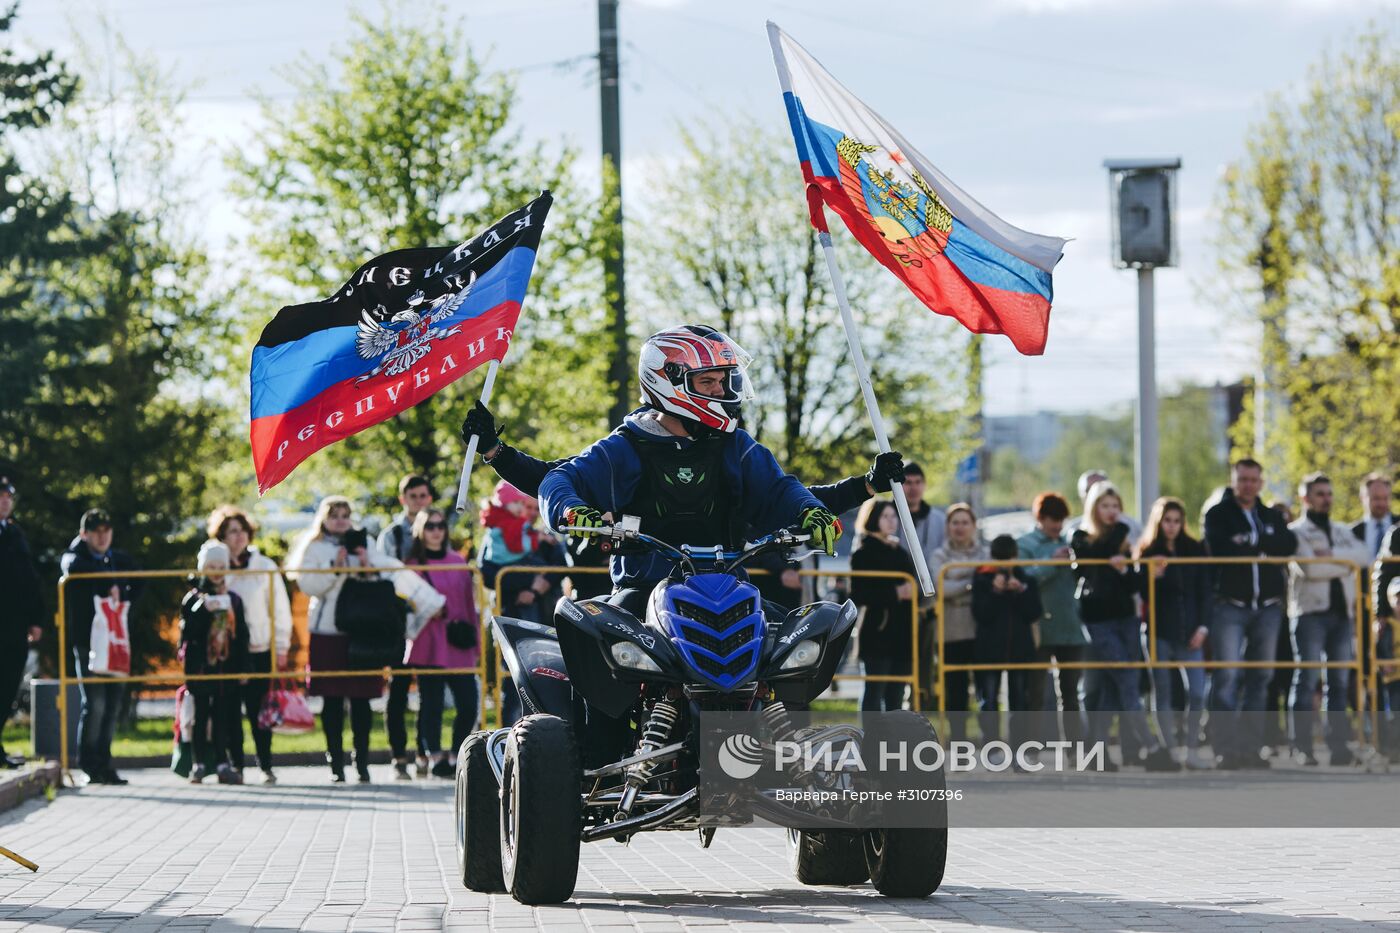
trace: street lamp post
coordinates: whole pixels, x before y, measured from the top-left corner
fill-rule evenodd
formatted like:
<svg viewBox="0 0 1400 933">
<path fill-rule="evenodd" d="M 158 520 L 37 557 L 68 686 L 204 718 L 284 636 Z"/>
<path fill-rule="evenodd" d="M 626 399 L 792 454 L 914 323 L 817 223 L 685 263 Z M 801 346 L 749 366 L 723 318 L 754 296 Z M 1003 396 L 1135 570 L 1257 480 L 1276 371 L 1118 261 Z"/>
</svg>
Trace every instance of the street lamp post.
<svg viewBox="0 0 1400 933">
<path fill-rule="evenodd" d="M 1138 401 L 1135 413 L 1135 462 L 1138 516 L 1145 522 L 1152 504 L 1159 495 L 1159 430 L 1155 358 L 1155 268 L 1177 265 L 1175 227 L 1176 173 L 1181 163 L 1179 158 L 1161 159 L 1105 159 L 1104 166 L 1109 171 L 1113 261 L 1118 268 L 1136 268 L 1138 275 Z"/>
</svg>

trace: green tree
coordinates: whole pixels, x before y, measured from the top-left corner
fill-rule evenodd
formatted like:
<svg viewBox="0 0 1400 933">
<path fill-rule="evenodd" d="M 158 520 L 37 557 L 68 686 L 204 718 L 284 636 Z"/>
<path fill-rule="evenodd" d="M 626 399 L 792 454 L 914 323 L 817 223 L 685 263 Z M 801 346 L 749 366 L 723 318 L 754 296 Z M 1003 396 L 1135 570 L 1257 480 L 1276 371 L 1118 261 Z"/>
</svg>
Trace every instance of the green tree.
<svg viewBox="0 0 1400 933">
<path fill-rule="evenodd" d="M 208 350 L 220 331 L 217 298 L 204 290 L 209 265 L 191 230 L 192 205 L 175 154 L 185 135 L 179 116 L 181 95 L 152 64 L 115 39 L 117 62 L 103 61 L 80 41 L 76 60 L 88 81 L 36 147 L 41 174 L 70 194 L 78 207 L 74 235 L 101 244 L 101 251 L 55 258 L 36 268 L 32 295 L 14 314 L 34 333 L 28 390 L 5 410 L 4 434 L 16 460 L 27 466 L 35 496 L 24 504 L 47 562 L 68 543 L 82 510 L 99 505 L 111 513 L 118 544 L 148 568 L 191 566 L 199 533 L 186 519 L 209 504 L 208 473 L 200 466 L 227 457 L 232 413 L 209 397 L 207 379 L 220 365 Z M 133 633 L 137 669 L 171 650 L 158 635 L 155 619 L 173 610 L 181 582 L 157 583 L 139 606 Z"/>
<path fill-rule="evenodd" d="M 680 131 L 680 157 L 653 177 L 631 250 L 644 267 L 650 323 L 657 329 L 689 321 L 711 323 L 735 337 L 756 359 L 752 372 L 758 398 L 747 419 L 749 429 L 773 449 L 781 464 L 808 482 L 829 481 L 863 468 L 875 446 L 823 258 L 807 217 L 806 202 L 793 160 L 790 138 L 743 121 Z M 923 463 L 932 477 L 950 472 L 963 447 L 957 435 L 961 382 L 961 334 L 926 310 L 846 236 L 834 229 L 853 308 L 862 322 L 862 340 L 893 446 Z"/>
<path fill-rule="evenodd" d="M 601 433 L 610 396 L 603 386 L 608 357 L 596 228 L 601 206 L 579 194 L 571 178 L 572 151 L 551 156 L 542 144 L 529 144 L 511 124 L 518 97 L 511 78 L 490 72 L 467 44 L 465 27 L 436 15 L 404 17 L 390 8 L 377 20 L 352 13 L 356 34 L 343 46 L 336 69 L 303 62 L 288 74 L 296 94 L 291 102 L 262 101 L 262 124 L 249 145 L 229 154 L 236 194 L 250 220 L 247 318 L 250 329 L 237 351 L 246 359 L 257 332 L 280 305 L 329 295 L 367 258 L 397 248 L 445 245 L 467 239 L 549 187 L 556 196 L 515 343 L 499 375 L 493 407 L 510 427 L 510 438 L 542 456 L 577 452 L 583 438 Z M 461 465 L 460 416 L 479 389 L 483 368 L 425 403 L 314 456 L 285 486 L 292 497 L 335 491 L 391 502 L 397 475 L 409 470 L 427 471 L 447 487 Z M 477 470 L 483 490 L 490 471 Z"/>
<path fill-rule="evenodd" d="M 1249 131 L 1245 156 L 1228 168 L 1219 195 L 1221 221 L 1217 237 L 1222 272 L 1228 289 L 1264 328 L 1263 385 L 1256 385 L 1247 412 L 1276 430 L 1263 451 L 1244 425 L 1236 434 L 1236 453 L 1253 453 L 1282 462 L 1266 464 L 1285 488 L 1304 472 L 1325 466 L 1342 489 L 1352 487 L 1363 473 L 1400 462 L 1400 289 L 1400 47 L 1392 33 L 1377 28 L 1359 36 L 1342 54 L 1324 56 L 1313 68 L 1302 95 L 1275 100 L 1267 116 Z"/>
<path fill-rule="evenodd" d="M 55 320 L 26 305 L 34 297 L 38 271 L 52 261 L 76 257 L 97 247 L 78 233 L 70 193 L 54 181 L 24 170 L 15 151 L 16 138 L 44 131 L 77 91 L 77 78 L 49 52 L 23 59 L 8 42 L 0 50 L 0 219 L 0 315 L 5 327 L 5 339 L 0 344 L 0 469 L 24 484 L 36 475 L 37 466 L 21 448 L 36 427 L 34 407 L 43 373 L 34 372 L 45 360 L 45 350 L 54 338 Z M 0 34 L 8 33 L 15 21 L 16 7 L 12 6 L 0 16 Z M 35 494 L 33 485 L 26 494 L 26 508 Z"/>
<path fill-rule="evenodd" d="M 1057 490 L 1077 508 L 1077 480 L 1084 469 L 1104 468 L 1122 493 L 1126 510 L 1136 512 L 1135 462 L 1132 413 L 1126 412 L 1058 416 L 1062 430 L 1056 444 L 1040 463 L 1029 463 L 1015 449 L 997 450 L 991 458 L 991 472 L 986 490 L 987 504 L 994 507 L 1028 508 L 1039 491 Z M 1159 415 L 1161 495 L 1183 499 L 1189 515 L 1196 515 L 1202 502 L 1226 479 L 1226 430 L 1223 409 L 1217 409 L 1217 390 L 1203 386 L 1187 386 L 1161 399 Z"/>
<path fill-rule="evenodd" d="M 1163 398 L 1159 414 L 1160 458 L 1160 484 L 1162 494 L 1183 499 L 1188 517 L 1196 515 L 1213 490 L 1228 480 L 1226 411 L 1219 405 L 1218 389 L 1202 386 L 1186 386 L 1176 393 Z M 1200 530 L 1192 519 L 1193 532 L 1199 537 Z"/>
</svg>

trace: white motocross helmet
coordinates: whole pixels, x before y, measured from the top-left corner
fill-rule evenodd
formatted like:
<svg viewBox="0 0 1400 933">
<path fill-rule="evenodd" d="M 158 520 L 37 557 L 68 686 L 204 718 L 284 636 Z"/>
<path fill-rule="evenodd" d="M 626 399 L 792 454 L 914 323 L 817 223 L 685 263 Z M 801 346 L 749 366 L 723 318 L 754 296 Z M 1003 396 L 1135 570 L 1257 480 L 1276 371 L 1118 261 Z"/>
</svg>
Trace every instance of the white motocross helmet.
<svg viewBox="0 0 1400 933">
<path fill-rule="evenodd" d="M 710 430 L 727 433 L 733 432 L 739 425 L 742 402 L 755 398 L 747 371 L 752 359 L 740 346 L 725 334 L 705 325 L 684 325 L 654 334 L 645 341 L 640 354 L 638 372 L 643 402 L 654 408 Z M 696 374 L 714 370 L 727 370 L 724 395 L 718 396 L 705 395 L 695 390 L 693 379 Z"/>
</svg>

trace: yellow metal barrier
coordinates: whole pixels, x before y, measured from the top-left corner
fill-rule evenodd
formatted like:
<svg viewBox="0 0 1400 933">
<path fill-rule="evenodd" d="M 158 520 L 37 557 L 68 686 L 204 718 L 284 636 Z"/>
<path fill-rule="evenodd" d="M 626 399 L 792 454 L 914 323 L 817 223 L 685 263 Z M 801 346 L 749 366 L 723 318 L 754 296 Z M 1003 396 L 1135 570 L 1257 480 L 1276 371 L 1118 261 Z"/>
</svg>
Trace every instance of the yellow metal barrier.
<svg viewBox="0 0 1400 933">
<path fill-rule="evenodd" d="M 1194 565 L 1265 564 L 1284 565 L 1310 563 L 1342 565 L 1352 568 L 1358 586 L 1355 610 L 1357 645 L 1366 636 L 1363 630 L 1362 566 L 1350 560 L 1326 557 L 1268 557 L 1246 558 L 1206 557 L 1183 558 L 1153 556 L 1129 561 L 1146 569 L 1148 584 L 1147 596 L 1149 656 L 1143 661 L 1034 662 L 949 664 L 945 662 L 944 616 L 945 576 L 950 568 L 1053 566 L 1111 566 L 1108 559 L 1029 559 L 970 561 L 951 561 L 940 567 L 935 584 L 937 611 L 937 692 L 941 707 L 946 712 L 944 677 L 950 671 L 1029 670 L 1102 670 L 1128 668 L 1144 670 L 1193 668 L 1224 669 L 1290 668 L 1295 669 L 1350 669 L 1356 673 L 1358 681 L 1358 710 L 1362 694 L 1367 693 L 1367 672 L 1360 654 L 1351 661 L 1215 661 L 1161 661 L 1157 658 L 1155 580 L 1150 567 L 1157 562 L 1172 565 Z M 1376 666 L 1374 628 L 1371 634 L 1372 668 Z M 1372 707 L 1374 738 L 1377 709 L 1373 700 Z"/>
<path fill-rule="evenodd" d="M 380 669 L 344 671 L 312 671 L 309 666 L 303 671 L 278 669 L 276 657 L 276 612 L 269 611 L 270 670 L 265 674 L 252 673 L 194 674 L 177 673 L 118 676 L 93 675 L 92 679 L 105 683 L 179 683 L 266 679 L 278 679 L 313 676 L 320 678 L 462 674 L 474 674 L 484 683 L 486 648 L 482 644 L 477 666 L 457 668 L 416 668 L 388 667 Z M 84 680 L 75 672 L 72 676 L 67 673 L 67 638 L 66 589 L 69 581 L 103 579 L 121 580 L 175 578 L 182 579 L 205 574 L 195 570 L 155 570 L 115 571 L 69 574 L 58 580 L 58 699 L 60 726 L 60 767 L 64 776 L 71 780 L 68 750 L 68 685 Z M 220 576 L 282 576 L 288 574 L 324 574 L 379 573 L 397 571 L 469 572 L 475 575 L 476 604 L 479 608 L 486 604 L 479 569 L 473 565 L 439 565 L 435 564 L 372 568 L 355 567 L 297 568 L 270 570 L 227 569 Z M 274 600 L 273 588 L 269 586 L 269 601 Z"/>
<path fill-rule="evenodd" d="M 869 675 L 865 674 L 839 675 L 834 679 L 859 681 L 907 683 L 911 685 L 911 708 L 919 710 L 920 661 L 918 647 L 919 620 L 917 598 L 911 601 L 912 627 L 911 673 L 907 675 Z M 508 574 L 549 574 L 572 575 L 578 573 L 608 573 L 607 567 L 530 566 L 512 565 L 502 568 L 497 577 L 497 585 L 492 605 L 495 615 L 506 615 L 500 603 L 501 590 L 499 580 Z M 917 594 L 918 587 L 914 577 L 908 573 L 888 571 L 831 571 L 800 569 L 796 571 L 801 577 L 816 578 L 822 577 L 837 578 L 864 577 L 894 579 L 911 584 Z M 500 690 L 504 679 L 510 676 L 501 661 L 499 649 L 493 641 L 496 673 L 494 698 L 498 715 L 501 708 Z M 757 568 L 745 571 L 751 576 L 767 575 L 770 571 Z"/>
</svg>

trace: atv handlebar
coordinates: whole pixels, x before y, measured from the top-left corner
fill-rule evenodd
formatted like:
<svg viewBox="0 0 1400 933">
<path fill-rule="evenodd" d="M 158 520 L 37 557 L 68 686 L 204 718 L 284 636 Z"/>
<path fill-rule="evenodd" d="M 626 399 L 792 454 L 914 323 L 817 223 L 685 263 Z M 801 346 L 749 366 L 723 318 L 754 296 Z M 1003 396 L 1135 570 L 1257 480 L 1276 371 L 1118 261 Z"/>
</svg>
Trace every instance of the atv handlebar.
<svg viewBox="0 0 1400 933">
<path fill-rule="evenodd" d="M 640 517 L 624 515 L 618 522 L 595 526 L 579 526 L 563 529 L 570 536 L 588 536 L 604 538 L 617 544 L 629 542 L 641 545 L 647 549 L 693 569 L 695 560 L 710 561 L 729 570 L 736 569 L 753 558 L 772 551 L 790 549 L 809 541 L 812 536 L 790 529 L 782 529 L 745 544 L 742 550 L 727 551 L 718 546 L 708 547 L 685 545 L 675 546 L 640 531 Z"/>
</svg>

